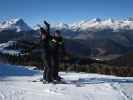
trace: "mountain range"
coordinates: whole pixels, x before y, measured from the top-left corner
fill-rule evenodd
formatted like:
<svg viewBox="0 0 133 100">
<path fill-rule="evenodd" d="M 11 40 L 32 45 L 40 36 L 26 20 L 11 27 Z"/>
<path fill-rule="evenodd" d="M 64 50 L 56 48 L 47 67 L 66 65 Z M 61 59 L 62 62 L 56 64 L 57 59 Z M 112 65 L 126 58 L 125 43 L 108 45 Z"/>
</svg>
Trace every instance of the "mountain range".
<svg viewBox="0 0 133 100">
<path fill-rule="evenodd" d="M 101 57 L 109 55 L 122 55 L 133 50 L 133 18 L 119 19 L 110 19 L 112 18 L 107 19 L 93 18 L 95 19 L 86 20 L 78 22 L 71 24 L 60 23 L 54 24 L 51 25 L 51 32 L 53 32 L 55 30 L 60 30 L 63 34 L 63 35 L 66 39 L 66 46 L 69 51 L 78 55 L 87 56 L 97 57 Z M 6 42 L 10 40 L 16 40 L 19 38 L 27 40 L 34 40 L 35 36 L 39 35 L 38 34 L 37 27 L 36 29 L 32 28 L 24 22 L 24 20 L 20 18 L 16 18 L 18 19 L 13 19 L 6 21 L 0 22 L 0 42 Z"/>
<path fill-rule="evenodd" d="M 27 38 L 25 39 L 33 38 L 30 36 L 34 35 L 35 32 L 23 19 L 19 18 L 14 18 L 16 19 L 12 19 L 0 22 L 0 43 L 8 42 L 10 40 L 15 40 L 21 38 Z"/>
</svg>

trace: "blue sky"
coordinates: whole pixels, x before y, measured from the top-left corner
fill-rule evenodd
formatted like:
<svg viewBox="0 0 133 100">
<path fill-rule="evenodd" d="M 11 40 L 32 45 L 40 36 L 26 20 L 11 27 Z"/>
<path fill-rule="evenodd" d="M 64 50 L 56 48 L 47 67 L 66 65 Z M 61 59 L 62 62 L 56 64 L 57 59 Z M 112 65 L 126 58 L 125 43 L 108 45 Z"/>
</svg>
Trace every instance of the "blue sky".
<svg viewBox="0 0 133 100">
<path fill-rule="evenodd" d="M 125 18 L 129 16 L 133 16 L 133 0 L 0 0 L 0 20 L 4 20 L 6 19 L 20 17 L 18 18 L 23 18 L 28 24 L 32 26 L 38 23 L 40 23 L 45 17 L 48 21 L 53 22 L 59 22 L 61 21 L 67 23 L 71 23 L 75 21 L 79 21 L 81 20 L 95 18 L 95 17 L 102 18 L 111 18 L 109 17 L 116 18 Z"/>
</svg>

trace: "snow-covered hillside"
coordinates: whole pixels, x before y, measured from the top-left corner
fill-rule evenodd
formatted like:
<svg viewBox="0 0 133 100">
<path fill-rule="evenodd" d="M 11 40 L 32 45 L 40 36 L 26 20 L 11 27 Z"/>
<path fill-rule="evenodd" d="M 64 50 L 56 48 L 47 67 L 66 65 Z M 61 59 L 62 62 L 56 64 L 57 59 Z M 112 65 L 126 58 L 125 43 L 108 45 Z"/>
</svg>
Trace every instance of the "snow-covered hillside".
<svg viewBox="0 0 133 100">
<path fill-rule="evenodd" d="M 35 68 L 30 68 L 22 66 L 8 65 L 0 64 L 0 100 L 132 100 L 133 98 L 133 78 L 131 77 L 126 77 L 124 78 L 120 77 L 110 76 L 95 74 L 75 73 L 69 73 L 61 72 L 60 74 L 67 82 L 68 80 L 68 84 L 43 84 L 40 82 L 32 82 L 32 80 L 34 80 L 38 79 L 42 77 L 42 72 L 38 70 L 32 70 Z"/>
<path fill-rule="evenodd" d="M 21 49 L 17 48 L 15 48 L 16 42 L 17 41 L 9 41 L 5 43 L 1 43 L 0 46 L 0 53 L 4 54 L 17 55 L 15 56 L 20 55 L 21 55 Z M 11 49 L 10 47 L 15 47 Z"/>
<path fill-rule="evenodd" d="M 15 19 L 11 19 L 6 21 L 0 22 L 0 31 L 8 30 L 9 32 L 9 30 L 17 32 L 26 31 L 31 31 L 32 29 L 25 23 L 23 19 L 19 18 L 13 18 Z"/>
</svg>

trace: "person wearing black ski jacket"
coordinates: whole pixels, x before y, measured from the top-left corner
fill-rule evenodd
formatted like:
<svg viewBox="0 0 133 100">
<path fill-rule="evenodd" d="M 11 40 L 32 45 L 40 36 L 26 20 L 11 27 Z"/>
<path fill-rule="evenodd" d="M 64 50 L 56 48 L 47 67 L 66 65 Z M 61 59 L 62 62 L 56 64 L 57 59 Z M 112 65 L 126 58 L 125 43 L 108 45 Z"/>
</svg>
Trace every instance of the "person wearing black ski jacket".
<svg viewBox="0 0 133 100">
<path fill-rule="evenodd" d="M 53 66 L 54 64 L 53 69 L 53 76 L 55 80 L 60 81 L 61 78 L 58 73 L 59 73 L 59 65 L 61 58 L 62 60 L 63 55 L 65 52 L 64 44 L 64 40 L 62 36 L 61 35 L 60 31 L 58 30 L 57 29 L 54 33 L 54 35 L 52 41 L 52 49 L 53 63 L 54 63 Z"/>
<path fill-rule="evenodd" d="M 46 58 L 42 60 L 45 60 L 45 64 L 43 76 L 43 80 L 46 80 L 48 82 L 52 82 L 53 78 L 53 73 L 52 75 L 53 71 L 52 60 L 51 45 L 51 42 L 53 38 L 50 34 L 49 31 L 50 26 L 45 20 L 44 23 L 46 25 L 47 29 L 45 30 L 44 28 L 40 27 L 41 35 L 41 44 L 43 49 L 44 55 L 41 56 L 46 56 L 42 58 Z"/>
</svg>

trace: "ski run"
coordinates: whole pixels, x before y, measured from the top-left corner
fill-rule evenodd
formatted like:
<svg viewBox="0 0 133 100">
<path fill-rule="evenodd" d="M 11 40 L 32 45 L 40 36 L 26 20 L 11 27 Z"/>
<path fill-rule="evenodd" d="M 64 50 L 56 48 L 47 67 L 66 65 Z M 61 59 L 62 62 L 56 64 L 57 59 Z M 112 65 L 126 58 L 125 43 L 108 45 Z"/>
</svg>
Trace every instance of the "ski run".
<svg viewBox="0 0 133 100">
<path fill-rule="evenodd" d="M 33 80 L 37 80 L 41 78 L 42 76 L 42 71 L 38 70 L 37 69 L 36 71 L 34 67 L 23 66 L 19 66 L 6 64 L 0 64 L 0 100 L 133 100 L 133 77 L 120 77 L 104 75 L 96 74 L 77 73 L 73 72 L 67 72 L 69 73 L 64 72 L 60 72 L 60 76 L 64 78 L 64 80 L 69 83 L 67 84 L 54 84 L 50 83 L 48 84 L 44 84 L 41 82 L 32 82 Z"/>
</svg>

